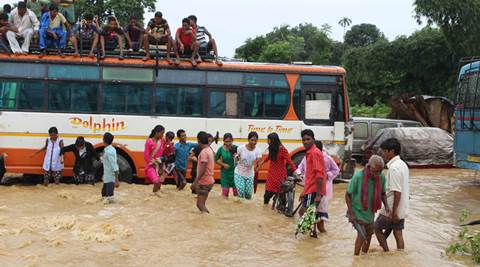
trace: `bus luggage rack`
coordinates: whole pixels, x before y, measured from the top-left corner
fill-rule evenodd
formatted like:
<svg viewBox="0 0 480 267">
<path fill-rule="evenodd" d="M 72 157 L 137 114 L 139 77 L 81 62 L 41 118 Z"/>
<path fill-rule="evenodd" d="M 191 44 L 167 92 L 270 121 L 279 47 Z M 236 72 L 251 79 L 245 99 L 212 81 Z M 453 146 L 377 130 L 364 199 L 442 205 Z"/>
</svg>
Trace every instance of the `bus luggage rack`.
<svg viewBox="0 0 480 267">
<path fill-rule="evenodd" d="M 160 59 L 166 59 L 167 53 L 165 46 L 159 46 L 158 50 L 155 46 L 150 46 L 151 59 L 156 59 L 157 56 L 159 60 Z M 146 55 L 143 49 L 139 51 L 131 51 L 126 49 L 123 50 L 124 58 L 141 59 Z M 32 39 L 30 47 L 30 54 L 38 55 L 42 52 L 39 47 L 37 39 Z M 209 53 L 210 52 L 200 51 L 199 53 L 202 59 L 209 61 L 214 60 L 214 56 Z M 120 57 L 120 51 L 121 50 L 117 49 L 113 51 L 106 51 L 105 55 L 108 57 Z M 89 55 L 90 47 L 82 48 L 79 44 L 79 52 L 81 57 L 85 57 Z M 68 46 L 64 49 L 62 49 L 62 53 L 69 56 L 74 55 L 74 50 L 72 46 Z M 44 50 L 49 54 L 58 54 L 58 49 L 50 47 Z M 11 50 L 7 47 L 0 46 L 0 53 L 6 53 L 11 54 Z M 93 50 L 96 52 L 95 57 L 100 58 L 100 46 Z M 190 55 L 180 55 L 181 59 L 186 59 L 190 58 Z M 176 54 L 172 53 L 170 55 L 173 59 Z"/>
<path fill-rule="evenodd" d="M 459 63 L 462 64 L 466 64 L 478 61 L 480 61 L 480 56 L 474 56 L 472 57 L 465 57 L 460 59 Z"/>
</svg>

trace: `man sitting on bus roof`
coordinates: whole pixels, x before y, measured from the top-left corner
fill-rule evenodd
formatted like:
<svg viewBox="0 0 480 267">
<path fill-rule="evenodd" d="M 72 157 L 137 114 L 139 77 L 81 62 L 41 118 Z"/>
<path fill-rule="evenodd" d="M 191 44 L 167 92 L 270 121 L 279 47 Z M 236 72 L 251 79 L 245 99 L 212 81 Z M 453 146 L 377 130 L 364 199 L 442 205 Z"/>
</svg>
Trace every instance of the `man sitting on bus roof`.
<svg viewBox="0 0 480 267">
<path fill-rule="evenodd" d="M 84 19 L 80 23 L 80 25 L 76 25 L 73 30 L 73 34 L 71 38 L 71 42 L 73 43 L 75 51 L 75 55 L 79 56 L 79 50 L 78 48 L 80 44 L 83 49 L 90 49 L 89 57 L 95 57 L 93 52 L 96 48 L 98 43 L 100 31 L 96 20 L 94 21 L 93 15 L 88 13 L 84 15 Z"/>
<path fill-rule="evenodd" d="M 8 32 L 10 31 L 17 32 L 17 31 L 14 27 L 9 24 L 9 19 L 8 15 L 4 13 L 0 13 L 0 48 L 5 51 L 4 52 L 8 53 L 12 53 L 11 52 L 7 44 L 7 40 L 6 37 Z"/>
<path fill-rule="evenodd" d="M 197 56 L 201 59 L 200 53 L 204 53 L 208 54 L 212 51 L 214 52 L 215 60 L 215 62 L 219 65 L 223 65 L 222 61 L 218 58 L 218 51 L 215 39 L 214 39 L 209 31 L 203 26 L 199 26 L 197 23 L 197 18 L 195 15 L 191 15 L 187 18 L 189 18 L 191 27 L 196 33 L 196 40 L 199 45 L 199 52 Z M 208 39 L 207 41 L 207 37 L 208 35 Z"/>
<path fill-rule="evenodd" d="M 143 59 L 145 61 L 149 60 L 151 56 L 150 53 L 150 45 L 156 45 L 158 50 L 158 45 L 167 45 L 166 58 L 169 64 L 173 64 L 170 57 L 172 46 L 176 54 L 177 54 L 175 41 L 173 40 L 167 20 L 163 19 L 163 15 L 162 12 L 156 12 L 154 18 L 150 20 L 145 31 L 144 38 L 143 42 L 146 55 Z M 175 61 L 175 64 L 179 64 L 179 60 Z"/>
<path fill-rule="evenodd" d="M 118 22 L 116 18 L 110 15 L 107 20 L 107 25 L 103 29 L 100 34 L 100 40 L 101 44 L 102 54 L 101 58 L 104 59 L 106 50 L 110 51 L 114 51 L 118 47 L 120 51 L 119 59 L 123 61 L 123 39 L 124 31 L 120 27 Z"/>
<path fill-rule="evenodd" d="M 39 29 L 40 24 L 36 16 L 32 11 L 27 9 L 26 3 L 22 1 L 18 3 L 18 6 L 11 13 L 9 23 L 19 31 L 15 33 L 16 32 L 11 31 L 7 32 L 7 38 L 9 42 L 11 48 L 14 54 L 27 54 L 29 51 L 30 43 L 35 31 L 36 33 Z M 21 48 L 17 39 L 17 38 L 23 38 L 24 42 Z"/>
<path fill-rule="evenodd" d="M 193 67 L 198 66 L 196 65 L 202 61 L 199 57 L 197 62 L 194 57 L 198 54 L 199 49 L 199 45 L 196 40 L 196 36 L 195 31 L 190 25 L 190 21 L 187 17 L 182 20 L 182 27 L 178 28 L 176 35 L 177 49 L 176 55 L 177 57 L 177 62 L 180 58 L 179 54 L 191 56 L 190 60 Z"/>
<path fill-rule="evenodd" d="M 67 42 L 67 32 L 63 28 L 64 25 L 70 33 L 71 27 L 70 25 L 62 14 L 59 14 L 59 9 L 57 5 L 51 4 L 49 7 L 49 12 L 44 13 L 42 16 L 41 24 L 39 32 L 39 45 L 41 52 L 41 57 L 45 55 L 47 46 L 53 46 L 57 49 L 60 56 L 62 57 L 64 56 L 62 51 L 65 47 Z"/>
<path fill-rule="evenodd" d="M 59 11 L 67 20 L 71 25 L 75 24 L 76 19 L 75 18 L 74 0 L 51 0 L 52 3 L 57 5 L 59 7 Z"/>
<path fill-rule="evenodd" d="M 137 52 L 139 51 L 142 44 L 142 42 L 144 38 L 144 34 L 145 30 L 138 24 L 138 21 L 136 17 L 132 16 L 130 19 L 128 26 L 124 28 L 125 36 L 127 40 L 128 50 Z"/>
</svg>

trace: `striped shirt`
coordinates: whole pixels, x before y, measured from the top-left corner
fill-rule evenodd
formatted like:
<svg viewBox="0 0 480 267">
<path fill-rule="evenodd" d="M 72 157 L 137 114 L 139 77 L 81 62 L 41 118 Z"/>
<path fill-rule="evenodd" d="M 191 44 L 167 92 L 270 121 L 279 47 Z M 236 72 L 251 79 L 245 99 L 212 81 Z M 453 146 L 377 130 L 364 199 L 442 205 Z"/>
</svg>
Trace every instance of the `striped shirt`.
<svg viewBox="0 0 480 267">
<path fill-rule="evenodd" d="M 197 41 L 200 45 L 200 46 L 208 44 L 206 33 L 207 31 L 205 27 L 197 25 L 196 32 L 196 37 Z"/>
</svg>

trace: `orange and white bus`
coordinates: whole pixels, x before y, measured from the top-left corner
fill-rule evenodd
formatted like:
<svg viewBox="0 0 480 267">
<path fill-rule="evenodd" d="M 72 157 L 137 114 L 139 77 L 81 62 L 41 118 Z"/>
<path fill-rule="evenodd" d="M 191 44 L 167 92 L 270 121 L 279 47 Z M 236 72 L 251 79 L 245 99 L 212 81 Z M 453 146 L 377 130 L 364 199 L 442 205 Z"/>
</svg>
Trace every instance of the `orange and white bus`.
<svg viewBox="0 0 480 267">
<path fill-rule="evenodd" d="M 95 59 L 51 56 L 39 58 L 35 55 L 15 57 L 0 54 L 0 153 L 7 153 L 6 165 L 8 173 L 41 174 L 43 154 L 31 158 L 32 153 L 44 145 L 49 127 L 56 126 L 66 145 L 73 143 L 77 136 L 83 136 L 98 149 L 102 151 L 101 136 L 108 131 L 115 135 L 115 142 L 126 145 L 125 147 L 117 147 L 119 163 L 123 179 L 128 181 L 133 177 L 143 178 L 145 165 L 143 151 L 147 136 L 155 125 L 160 124 L 169 130 L 185 129 L 190 141 L 196 141 L 196 133 L 202 130 L 222 136 L 227 132 L 233 133 L 236 145 L 244 144 L 249 131 L 256 131 L 260 134 L 259 147 L 264 151 L 267 147 L 266 136 L 272 132 L 277 132 L 294 160 L 298 163 L 304 155 L 300 134 L 303 129 L 309 128 L 314 131 L 317 139 L 323 141 L 326 151 L 341 161 L 350 159 L 352 142 L 349 107 L 344 68 L 331 66 L 291 65 L 227 62 L 222 67 L 206 61 L 195 68 L 184 62 L 179 66 L 170 66 L 162 59 L 158 65 L 138 59 L 126 59 L 122 61 L 111 57 L 99 62 Z M 73 159 L 71 155 L 66 158 L 64 176 L 71 176 Z M 261 172 L 260 178 L 265 179 L 266 165 Z M 214 151 L 222 143 L 214 144 Z"/>
</svg>

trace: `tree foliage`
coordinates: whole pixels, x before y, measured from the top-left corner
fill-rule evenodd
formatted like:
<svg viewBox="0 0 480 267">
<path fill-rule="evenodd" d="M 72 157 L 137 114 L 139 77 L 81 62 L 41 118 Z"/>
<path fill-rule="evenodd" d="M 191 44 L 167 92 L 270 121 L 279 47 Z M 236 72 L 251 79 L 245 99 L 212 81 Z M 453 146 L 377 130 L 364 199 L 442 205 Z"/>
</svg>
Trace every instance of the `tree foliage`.
<svg viewBox="0 0 480 267">
<path fill-rule="evenodd" d="M 364 23 L 364 24 L 355 25 L 345 34 L 345 38 L 344 42 L 347 47 L 363 47 L 374 44 L 379 41 L 387 41 L 383 33 L 376 26 L 372 24 L 368 24 Z"/>
<path fill-rule="evenodd" d="M 416 0 L 414 4 L 415 6 L 415 15 L 418 22 L 426 21 L 428 25 L 438 25 L 445 36 L 450 48 L 454 53 L 456 57 L 471 56 L 476 56 L 480 55 L 480 48 L 478 44 L 480 43 L 480 0 L 464 0 L 460 1 L 442 0 Z"/>
<path fill-rule="evenodd" d="M 345 34 L 343 43 L 328 38 L 331 28 L 325 25 L 318 28 L 311 24 L 301 24 L 295 27 L 283 26 L 275 29 L 271 32 L 253 39 L 248 39 L 245 44 L 236 50 L 236 56 L 248 61 L 275 62 L 289 63 L 293 61 L 310 61 L 316 64 L 341 65 L 347 70 L 347 84 L 352 104 L 373 106 L 379 103 L 386 104 L 392 96 L 413 95 L 420 94 L 453 97 L 459 58 L 467 56 L 480 56 L 480 0 L 453 1 L 449 0 L 415 0 L 415 17 L 419 23 L 427 22 L 425 27 L 409 36 L 401 36 L 391 41 L 387 40 L 378 27 L 371 24 L 354 25 Z M 345 30 L 352 22 L 347 18 L 343 18 L 338 22 Z"/>
<path fill-rule="evenodd" d="M 447 48 L 447 42 L 440 30 L 427 27 L 407 37 L 403 36 L 391 42 L 378 42 L 368 46 L 350 49 L 346 53 L 343 58 L 343 65 L 349 72 L 347 81 L 354 103 L 364 103 L 368 105 L 373 105 L 378 102 L 387 103 L 392 96 L 423 94 L 429 95 L 452 96 L 456 68 L 452 55 Z"/>
<path fill-rule="evenodd" d="M 301 24 L 295 27 L 283 26 L 274 28 L 272 32 L 266 34 L 252 39 L 247 39 L 244 45 L 236 49 L 236 57 L 251 61 L 282 63 L 289 63 L 295 61 L 311 61 L 315 64 L 326 64 L 330 62 L 332 55 L 332 49 L 333 45 L 327 34 L 332 28 L 327 24 L 322 25 L 321 30 L 311 24 Z"/>
<path fill-rule="evenodd" d="M 139 22 L 143 22 L 145 9 L 149 11 L 155 11 L 155 0 L 80 0 L 75 4 L 77 16 L 82 16 L 80 14 L 91 13 L 98 17 L 101 21 L 105 21 L 108 16 L 115 15 L 121 25 L 127 25 L 128 21 L 131 16 L 135 16 Z"/>
</svg>

